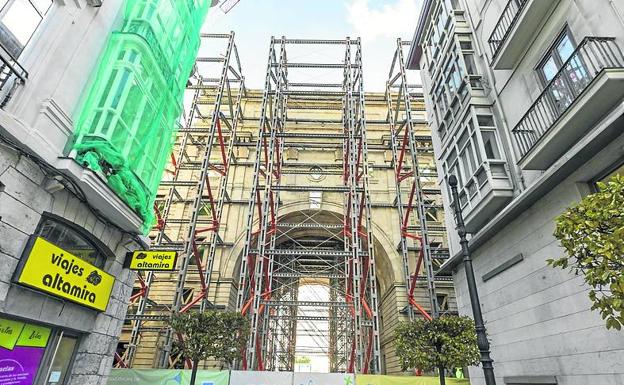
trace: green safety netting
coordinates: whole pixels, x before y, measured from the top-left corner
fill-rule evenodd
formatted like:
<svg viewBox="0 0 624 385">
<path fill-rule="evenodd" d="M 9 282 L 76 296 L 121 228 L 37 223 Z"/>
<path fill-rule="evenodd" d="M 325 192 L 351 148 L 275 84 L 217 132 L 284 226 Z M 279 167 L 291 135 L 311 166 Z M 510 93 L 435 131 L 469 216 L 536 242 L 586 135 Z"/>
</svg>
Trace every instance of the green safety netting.
<svg viewBox="0 0 624 385">
<path fill-rule="evenodd" d="M 198 51 L 200 41 L 199 32 L 212 0 L 126 0 L 123 25 L 120 31 L 112 32 L 98 65 L 80 113 L 72 141 L 72 147 L 77 161 L 106 177 L 108 184 L 144 221 L 143 232 L 148 232 L 154 222 L 153 204 L 158 186 L 175 136 L 176 122 L 182 111 L 183 93 Z"/>
</svg>

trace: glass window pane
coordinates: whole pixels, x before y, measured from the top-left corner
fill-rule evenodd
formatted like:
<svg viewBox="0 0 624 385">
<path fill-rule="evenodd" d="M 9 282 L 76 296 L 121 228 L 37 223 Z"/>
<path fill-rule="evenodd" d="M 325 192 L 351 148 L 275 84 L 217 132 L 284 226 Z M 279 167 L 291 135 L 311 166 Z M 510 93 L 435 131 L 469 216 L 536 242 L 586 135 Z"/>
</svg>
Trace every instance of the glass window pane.
<svg viewBox="0 0 624 385">
<path fill-rule="evenodd" d="M 50 373 L 45 383 L 47 385 L 54 385 L 63 384 L 68 374 L 68 369 L 78 340 L 74 337 L 64 335 L 59 342 L 58 348 L 50 369 Z"/>
<path fill-rule="evenodd" d="M 541 69 L 543 76 L 546 81 L 546 82 L 550 82 L 554 77 L 558 71 L 559 69 L 556 63 L 554 58 L 551 56 L 544 64 Z"/>
<path fill-rule="evenodd" d="M 462 165 L 466 180 L 470 179 L 472 175 L 473 170 L 471 168 L 469 163 L 467 151 L 464 151 L 461 155 L 460 157 L 462 162 Z"/>
<path fill-rule="evenodd" d="M 42 18 L 33 6 L 26 0 L 15 0 L 6 11 L 1 21 L 8 30 L 18 41 L 24 47 L 34 32 Z"/>
<path fill-rule="evenodd" d="M 63 249 L 84 260 L 98 267 L 103 267 L 104 259 L 91 243 L 87 242 L 82 236 L 70 228 L 59 222 L 47 219 L 41 224 L 38 235 L 51 242 Z"/>
<path fill-rule="evenodd" d="M 494 123 L 493 116 L 489 115 L 479 115 L 478 114 L 477 119 L 479 126 L 484 127 L 495 127 Z"/>
<path fill-rule="evenodd" d="M 477 140 L 476 133 L 472 135 L 472 142 L 474 143 L 476 151 L 475 150 L 476 155 L 477 165 L 481 165 L 482 161 L 482 157 L 481 152 L 479 149 L 478 141 Z"/>
<path fill-rule="evenodd" d="M 472 143 L 469 143 L 466 149 L 466 154 L 468 155 L 468 159 L 470 163 L 471 167 L 471 173 L 475 171 L 477 166 L 475 162 L 475 160 L 473 152 Z"/>
<path fill-rule="evenodd" d="M 494 131 L 482 131 L 482 137 L 484 145 L 485 152 L 487 156 L 487 159 L 500 159 L 500 154 L 495 135 Z"/>
<path fill-rule="evenodd" d="M 469 75 L 476 75 L 477 73 L 476 66 L 473 55 L 471 54 L 466 54 L 465 56 L 464 54 L 464 59 L 466 67 L 466 70 Z"/>
<path fill-rule="evenodd" d="M 562 37 L 562 38 L 561 42 L 557 45 L 557 51 L 562 62 L 562 63 L 566 61 L 572 54 L 574 51 L 574 47 L 570 38 L 567 33 Z"/>
<path fill-rule="evenodd" d="M 49 0 L 30 0 L 31 2 L 37 9 L 41 15 L 45 15 L 51 6 L 53 1 Z"/>
</svg>

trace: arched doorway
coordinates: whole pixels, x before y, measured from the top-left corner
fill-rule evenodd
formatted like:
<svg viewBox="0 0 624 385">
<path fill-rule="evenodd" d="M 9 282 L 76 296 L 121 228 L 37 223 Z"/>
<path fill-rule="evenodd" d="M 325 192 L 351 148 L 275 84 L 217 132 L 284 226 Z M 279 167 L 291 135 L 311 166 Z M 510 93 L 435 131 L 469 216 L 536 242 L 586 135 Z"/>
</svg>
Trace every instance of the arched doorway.
<svg viewBox="0 0 624 385">
<path fill-rule="evenodd" d="M 348 372 L 353 350 L 356 312 L 353 301 L 353 287 L 348 287 L 353 279 L 349 274 L 351 258 L 344 246 L 344 225 L 340 206 L 324 205 L 323 210 L 314 210 L 296 205 L 284 206 L 280 211 L 285 214 L 279 218 L 275 244 L 269 257 L 270 292 L 263 293 L 264 310 L 261 338 L 263 365 L 264 370 L 292 371 L 297 370 L 311 370 L 323 372 Z M 387 252 L 391 241 L 384 239 L 384 246 L 375 235 L 373 239 L 377 269 L 376 286 L 386 287 L 394 283 L 395 269 Z M 230 257 L 229 266 L 233 267 L 232 276 L 236 277 L 242 262 L 247 263 L 242 254 L 243 245 L 236 245 Z M 357 316 L 362 316 L 367 309 L 362 308 Z M 365 302 L 369 300 L 364 293 L 361 299 Z M 378 234 L 383 237 L 382 229 L 377 229 Z M 232 266 L 235 254 L 237 262 Z"/>
</svg>

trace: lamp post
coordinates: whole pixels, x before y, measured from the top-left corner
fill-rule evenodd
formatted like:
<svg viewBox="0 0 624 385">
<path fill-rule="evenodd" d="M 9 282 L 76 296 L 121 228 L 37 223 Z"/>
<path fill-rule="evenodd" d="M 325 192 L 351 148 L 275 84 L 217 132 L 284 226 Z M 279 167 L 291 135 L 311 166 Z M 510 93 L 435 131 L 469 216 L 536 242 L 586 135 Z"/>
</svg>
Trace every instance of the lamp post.
<svg viewBox="0 0 624 385">
<path fill-rule="evenodd" d="M 481 356 L 480 360 L 482 364 L 486 385 L 495 385 L 496 383 L 493 368 L 493 361 L 490 356 L 490 346 L 487 338 L 480 305 L 472 262 L 468 246 L 468 241 L 466 237 L 466 230 L 460 206 L 457 188 L 457 179 L 455 175 L 450 175 L 448 181 L 451 188 L 452 198 L 452 204 L 454 211 L 458 234 L 459 235 L 463 258 L 463 263 L 466 274 L 468 288 L 477 337 L 477 343 Z"/>
</svg>

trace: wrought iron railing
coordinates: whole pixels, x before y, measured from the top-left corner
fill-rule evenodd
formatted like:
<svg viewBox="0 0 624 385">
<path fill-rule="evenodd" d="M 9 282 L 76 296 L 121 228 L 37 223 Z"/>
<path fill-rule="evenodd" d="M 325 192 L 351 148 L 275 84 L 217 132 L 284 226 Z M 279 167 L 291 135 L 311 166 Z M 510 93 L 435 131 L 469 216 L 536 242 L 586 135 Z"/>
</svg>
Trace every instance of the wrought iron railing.
<svg viewBox="0 0 624 385">
<path fill-rule="evenodd" d="M 586 37 L 562 66 L 512 131 L 521 156 L 524 156 L 557 121 L 577 99 L 587 87 L 604 69 L 624 67 L 624 55 L 613 37 Z"/>
<path fill-rule="evenodd" d="M 496 58 L 504 42 L 507 38 L 516 22 L 523 8 L 529 0 L 509 0 L 501 15 L 501 16 L 488 40 L 489 45 L 492 53 L 492 61 Z"/>
<path fill-rule="evenodd" d="M 24 84 L 28 77 L 28 73 L 10 53 L 0 44 L 0 108 L 3 108 L 9 100 L 15 89 L 19 84 Z"/>
</svg>

